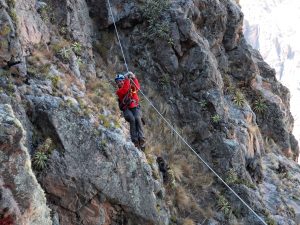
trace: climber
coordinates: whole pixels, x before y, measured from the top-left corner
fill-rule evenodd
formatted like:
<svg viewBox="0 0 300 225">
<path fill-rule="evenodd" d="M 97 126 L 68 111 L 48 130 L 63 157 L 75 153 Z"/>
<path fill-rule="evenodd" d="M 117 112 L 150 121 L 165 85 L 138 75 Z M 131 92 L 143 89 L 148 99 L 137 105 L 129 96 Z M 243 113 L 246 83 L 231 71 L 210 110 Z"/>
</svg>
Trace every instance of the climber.
<svg viewBox="0 0 300 225">
<path fill-rule="evenodd" d="M 116 93 L 118 97 L 119 107 L 122 112 L 125 119 L 130 125 L 130 131 L 131 139 L 135 146 L 144 150 L 145 146 L 145 140 L 144 133 L 142 127 L 142 117 L 141 110 L 139 104 L 138 90 L 140 89 L 140 85 L 137 78 L 132 72 L 129 72 L 124 75 L 122 74 L 117 74 L 115 81 L 118 87 Z"/>
</svg>

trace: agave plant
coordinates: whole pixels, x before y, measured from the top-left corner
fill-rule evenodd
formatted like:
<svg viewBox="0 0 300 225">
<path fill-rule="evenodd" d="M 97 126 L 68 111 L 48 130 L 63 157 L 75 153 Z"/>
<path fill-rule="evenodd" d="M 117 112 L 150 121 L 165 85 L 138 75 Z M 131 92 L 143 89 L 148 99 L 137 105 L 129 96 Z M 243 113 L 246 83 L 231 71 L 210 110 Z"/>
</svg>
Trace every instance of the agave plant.
<svg viewBox="0 0 300 225">
<path fill-rule="evenodd" d="M 213 123 L 217 123 L 220 122 L 221 118 L 220 115 L 216 114 L 211 117 Z"/>
<path fill-rule="evenodd" d="M 236 91 L 235 95 L 233 99 L 233 101 L 238 107 L 242 107 L 245 103 L 245 98 L 243 94 L 239 91 Z"/>
<path fill-rule="evenodd" d="M 46 153 L 39 151 L 37 151 L 34 156 L 33 160 L 33 164 L 35 168 L 39 170 L 43 170 L 46 166 L 48 158 L 48 155 L 47 157 Z"/>
<path fill-rule="evenodd" d="M 231 207 L 229 202 L 223 195 L 219 195 L 218 198 L 218 205 L 223 212 L 226 216 L 230 215 L 232 212 Z"/>
<path fill-rule="evenodd" d="M 208 102 L 205 100 L 200 100 L 202 101 L 198 102 L 200 105 L 201 109 L 206 110 L 207 108 Z"/>
<path fill-rule="evenodd" d="M 267 106 L 264 100 L 262 99 L 257 99 L 259 100 L 255 100 L 254 103 L 254 111 L 258 113 L 262 113 L 266 111 L 267 107 Z"/>
</svg>

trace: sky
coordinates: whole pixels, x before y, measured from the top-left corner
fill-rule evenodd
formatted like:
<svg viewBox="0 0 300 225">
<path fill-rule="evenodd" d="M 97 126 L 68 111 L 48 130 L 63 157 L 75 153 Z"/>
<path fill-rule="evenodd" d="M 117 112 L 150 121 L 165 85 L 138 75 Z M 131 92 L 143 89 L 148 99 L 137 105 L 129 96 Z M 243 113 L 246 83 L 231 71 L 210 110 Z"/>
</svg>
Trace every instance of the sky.
<svg viewBox="0 0 300 225">
<path fill-rule="evenodd" d="M 244 14 L 244 30 L 246 38 L 253 47 L 258 49 L 266 62 L 276 70 L 278 80 L 288 87 L 291 93 L 291 111 L 295 121 L 293 132 L 300 145 L 300 0 L 239 0 Z"/>
</svg>

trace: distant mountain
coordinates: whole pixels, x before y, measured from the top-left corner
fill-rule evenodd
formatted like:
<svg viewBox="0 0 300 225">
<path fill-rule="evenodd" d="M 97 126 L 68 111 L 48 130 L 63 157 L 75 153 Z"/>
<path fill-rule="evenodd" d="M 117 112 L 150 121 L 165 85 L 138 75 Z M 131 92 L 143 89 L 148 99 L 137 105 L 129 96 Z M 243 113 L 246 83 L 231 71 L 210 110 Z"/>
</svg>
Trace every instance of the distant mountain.
<svg viewBox="0 0 300 225">
<path fill-rule="evenodd" d="M 244 16 L 244 34 L 247 40 L 254 48 L 259 50 L 266 61 L 268 63 L 276 70 L 277 78 L 286 86 L 290 89 L 291 95 L 291 110 L 295 120 L 295 124 L 294 133 L 299 142 L 300 140 L 300 109 L 299 105 L 300 97 L 300 34 L 299 26 L 300 22 L 300 1 L 294 0 L 241 0 L 240 3 Z"/>
</svg>

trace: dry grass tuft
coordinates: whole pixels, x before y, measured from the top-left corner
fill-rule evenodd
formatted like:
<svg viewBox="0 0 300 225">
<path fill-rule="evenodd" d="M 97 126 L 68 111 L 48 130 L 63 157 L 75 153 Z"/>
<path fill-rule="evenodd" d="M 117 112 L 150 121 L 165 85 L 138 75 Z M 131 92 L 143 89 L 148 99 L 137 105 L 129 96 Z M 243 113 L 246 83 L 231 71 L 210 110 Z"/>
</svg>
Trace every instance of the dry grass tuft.
<svg viewBox="0 0 300 225">
<path fill-rule="evenodd" d="M 177 181 L 181 182 L 183 177 L 184 177 L 182 168 L 180 164 L 171 164 L 170 167 L 173 172 L 174 176 L 176 180 Z"/>
<path fill-rule="evenodd" d="M 209 188 L 213 184 L 214 180 L 211 174 L 209 173 L 197 173 L 197 175 L 196 173 L 191 181 L 190 179 L 190 184 L 193 190 L 201 189 L 205 189 Z"/>
<path fill-rule="evenodd" d="M 59 53 L 62 49 L 67 48 L 69 48 L 71 44 L 70 42 L 62 38 L 62 39 L 52 44 L 51 45 L 51 49 L 53 50 L 54 54 L 55 54 Z"/>
<path fill-rule="evenodd" d="M 187 218 L 183 221 L 183 225 L 196 225 L 196 224 L 192 219 L 188 218 Z"/>
<path fill-rule="evenodd" d="M 182 212 L 189 212 L 191 208 L 191 199 L 188 192 L 182 187 L 180 186 L 176 188 L 175 193 L 175 203 L 178 209 Z"/>
</svg>

